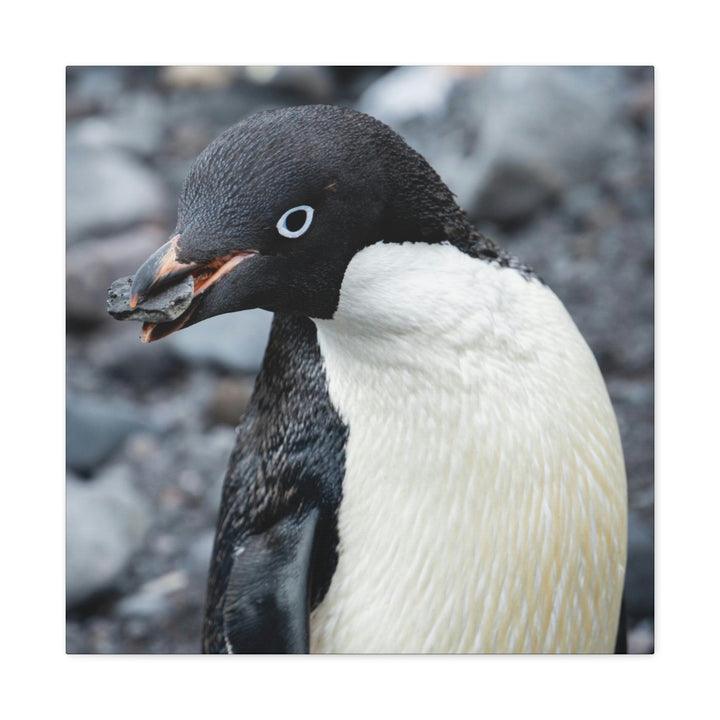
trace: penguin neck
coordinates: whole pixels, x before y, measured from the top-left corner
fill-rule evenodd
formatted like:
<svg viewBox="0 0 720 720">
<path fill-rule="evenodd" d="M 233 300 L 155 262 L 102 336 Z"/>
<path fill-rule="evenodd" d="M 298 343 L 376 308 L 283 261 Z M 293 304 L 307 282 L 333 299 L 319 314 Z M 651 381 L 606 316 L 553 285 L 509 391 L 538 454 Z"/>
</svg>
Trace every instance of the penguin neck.
<svg viewBox="0 0 720 720">
<path fill-rule="evenodd" d="M 396 182 L 384 215 L 382 237 L 383 242 L 400 244 L 405 243 L 424 243 L 432 245 L 450 244 L 469 257 L 493 261 L 504 267 L 515 267 L 526 277 L 537 277 L 530 267 L 522 264 L 513 256 L 477 230 L 470 222 L 465 212 L 457 205 L 451 192 L 432 169 L 419 157 L 419 163 L 404 166 L 403 177 Z"/>
<path fill-rule="evenodd" d="M 472 234 L 473 230 L 465 214 L 454 201 L 453 195 L 437 174 L 419 155 L 405 153 L 402 158 L 393 164 L 387 189 L 389 199 L 386 206 L 384 220 L 386 235 L 385 240 L 396 242 L 423 242 L 432 243 L 459 240 Z"/>
</svg>

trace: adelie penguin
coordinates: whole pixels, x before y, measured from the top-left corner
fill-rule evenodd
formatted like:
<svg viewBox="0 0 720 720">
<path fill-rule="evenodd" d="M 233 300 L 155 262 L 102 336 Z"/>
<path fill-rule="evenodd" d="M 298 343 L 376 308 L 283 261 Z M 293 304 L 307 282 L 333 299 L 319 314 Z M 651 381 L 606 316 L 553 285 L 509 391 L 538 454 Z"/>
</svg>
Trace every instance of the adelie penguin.
<svg viewBox="0 0 720 720">
<path fill-rule="evenodd" d="M 536 274 L 474 229 L 432 167 L 387 126 L 362 113 L 330 106 L 307 106 L 257 114 L 224 132 L 199 156 L 188 176 L 179 201 L 178 223 L 170 241 L 145 262 L 128 285 L 129 315 L 142 318 L 143 303 L 192 279 L 191 299 L 165 321 L 144 323 L 141 339 L 150 342 L 218 314 L 260 307 L 275 313 L 269 342 L 248 412 L 241 420 L 224 485 L 206 602 L 202 648 L 208 652 L 606 653 L 615 650 L 626 566 L 626 479 L 616 420 L 596 361 L 561 302 Z"/>
</svg>

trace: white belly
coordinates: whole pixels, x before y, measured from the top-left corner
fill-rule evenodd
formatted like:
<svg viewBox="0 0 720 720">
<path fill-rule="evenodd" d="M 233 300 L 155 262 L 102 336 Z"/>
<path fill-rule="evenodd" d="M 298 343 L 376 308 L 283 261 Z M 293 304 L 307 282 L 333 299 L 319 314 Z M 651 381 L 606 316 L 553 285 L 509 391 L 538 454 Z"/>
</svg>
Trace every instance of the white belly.
<svg viewBox="0 0 720 720">
<path fill-rule="evenodd" d="M 624 578 L 626 550 L 626 493 L 624 464 L 615 418 L 596 361 L 560 302 L 549 289 L 514 272 L 469 257 L 450 246 L 377 244 L 362 251 L 349 263 L 335 319 L 316 321 L 332 401 L 349 427 L 343 495 L 338 517 L 340 541 L 338 565 L 326 597 L 311 617 L 311 652 L 612 652 Z"/>
</svg>

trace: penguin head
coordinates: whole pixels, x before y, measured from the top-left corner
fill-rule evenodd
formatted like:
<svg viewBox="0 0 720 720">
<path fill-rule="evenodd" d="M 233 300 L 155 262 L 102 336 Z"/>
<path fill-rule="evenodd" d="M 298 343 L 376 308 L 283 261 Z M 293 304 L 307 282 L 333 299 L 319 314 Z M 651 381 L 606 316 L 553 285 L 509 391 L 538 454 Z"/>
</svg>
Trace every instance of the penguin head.
<svg viewBox="0 0 720 720">
<path fill-rule="evenodd" d="M 146 343 L 215 315 L 253 308 L 330 319 L 337 308 L 342 279 L 349 262 L 360 249 L 376 242 L 441 242 L 467 225 L 450 192 L 430 166 L 387 126 L 362 113 L 333 106 L 303 106 L 257 114 L 225 131 L 202 152 L 188 174 L 179 201 L 177 226 L 171 239 L 144 263 L 133 279 L 131 306 L 135 306 L 144 296 L 193 274 L 195 295 L 189 309 L 174 322 L 144 325 L 142 338 Z"/>
</svg>

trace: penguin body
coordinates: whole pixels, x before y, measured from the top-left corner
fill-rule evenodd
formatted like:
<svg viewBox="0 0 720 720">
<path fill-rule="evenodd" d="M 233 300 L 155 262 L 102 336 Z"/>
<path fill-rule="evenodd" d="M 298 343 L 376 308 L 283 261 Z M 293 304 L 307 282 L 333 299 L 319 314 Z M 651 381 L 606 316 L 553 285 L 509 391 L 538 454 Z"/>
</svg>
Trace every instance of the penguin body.
<svg viewBox="0 0 720 720">
<path fill-rule="evenodd" d="M 144 326 L 143 337 L 148 342 L 215 314 L 259 306 L 275 312 L 271 336 L 248 412 L 242 420 L 223 491 L 206 606 L 203 649 L 217 652 L 613 652 L 623 589 L 626 546 L 626 495 L 623 459 L 616 422 L 596 361 L 561 303 L 534 273 L 472 228 L 435 172 L 391 130 L 368 116 L 334 107 L 312 106 L 261 114 L 230 129 L 200 156 L 183 190 L 176 233 L 136 274 L 132 290 L 135 305 L 159 288 L 193 275 L 195 296 L 188 310 L 175 321 Z"/>
<path fill-rule="evenodd" d="M 612 652 L 624 577 L 625 517 L 625 480 L 620 443 L 610 402 L 595 360 L 561 303 L 545 285 L 509 269 L 472 258 L 449 245 L 416 245 L 376 244 L 359 252 L 348 266 L 334 319 L 316 321 L 331 402 L 350 429 L 339 514 L 340 558 L 327 596 L 311 617 L 311 649 L 320 652 Z"/>
</svg>

